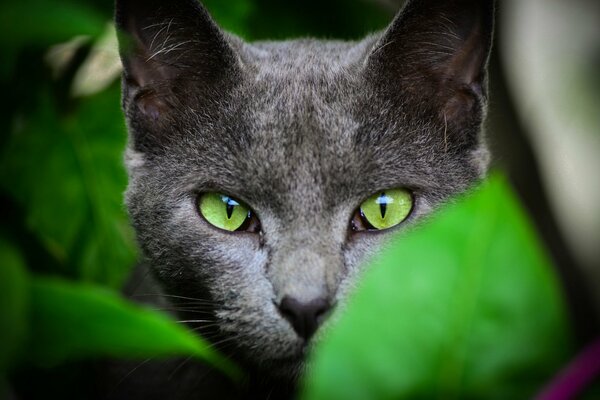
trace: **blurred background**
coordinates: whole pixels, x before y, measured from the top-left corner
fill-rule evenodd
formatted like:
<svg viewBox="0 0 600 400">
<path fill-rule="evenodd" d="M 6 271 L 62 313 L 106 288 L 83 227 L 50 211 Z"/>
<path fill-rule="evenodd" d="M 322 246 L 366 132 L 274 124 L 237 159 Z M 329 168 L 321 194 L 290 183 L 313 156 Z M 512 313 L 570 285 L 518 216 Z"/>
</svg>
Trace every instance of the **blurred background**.
<svg viewBox="0 0 600 400">
<path fill-rule="evenodd" d="M 120 66 L 112 21 L 113 3 L 107 0 L 3 0 L 0 6 L 0 113 L 0 198 L 2 214 L 0 229 L 0 260 L 19 259 L 33 272 L 55 275 L 120 288 L 137 258 L 136 245 L 122 205 L 122 194 L 126 186 L 126 175 L 121 161 L 127 135 L 120 107 Z M 592 0 L 502 0 L 499 9 L 495 50 L 490 65 L 491 100 L 486 132 L 494 155 L 494 167 L 507 172 L 546 245 L 565 288 L 576 333 L 583 344 L 597 334 L 600 305 L 600 57 L 600 2 Z M 356 39 L 386 26 L 403 2 L 396 0 L 204 0 L 205 4 L 222 27 L 250 41 L 304 37 Z"/>
</svg>

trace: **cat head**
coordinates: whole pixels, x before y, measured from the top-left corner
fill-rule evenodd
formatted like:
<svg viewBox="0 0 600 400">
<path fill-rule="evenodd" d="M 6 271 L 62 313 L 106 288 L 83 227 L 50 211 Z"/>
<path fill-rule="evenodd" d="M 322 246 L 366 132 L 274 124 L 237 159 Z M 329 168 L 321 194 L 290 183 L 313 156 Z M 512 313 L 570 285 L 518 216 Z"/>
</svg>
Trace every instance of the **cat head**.
<svg viewBox="0 0 600 400">
<path fill-rule="evenodd" d="M 485 174 L 488 154 L 481 133 L 487 100 L 486 67 L 491 44 L 493 9 L 492 0 L 410 0 L 386 31 L 355 42 L 305 40 L 247 43 L 221 30 L 196 0 L 118 0 L 116 17 L 123 63 L 123 105 L 129 128 L 127 163 L 130 179 L 126 202 L 143 251 L 155 274 L 170 295 L 205 299 L 217 334 L 235 347 L 235 354 L 252 364 L 289 374 L 300 365 L 305 349 L 318 326 L 344 299 L 356 282 L 363 261 L 395 232 L 418 220 L 447 198 L 465 190 Z"/>
</svg>

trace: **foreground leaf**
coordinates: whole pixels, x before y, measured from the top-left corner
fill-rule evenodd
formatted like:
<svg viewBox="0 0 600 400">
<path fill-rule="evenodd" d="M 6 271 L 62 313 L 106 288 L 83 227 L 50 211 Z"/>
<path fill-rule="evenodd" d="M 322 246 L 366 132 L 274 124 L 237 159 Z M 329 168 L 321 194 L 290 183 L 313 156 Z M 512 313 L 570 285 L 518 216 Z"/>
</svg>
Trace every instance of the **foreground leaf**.
<svg viewBox="0 0 600 400">
<path fill-rule="evenodd" d="M 27 330 L 27 317 L 29 294 L 28 280 L 23 261 L 18 251 L 0 236 L 0 381 L 5 372 L 13 365 Z M 1 382 L 0 383 L 0 394 L 2 393 Z"/>
<path fill-rule="evenodd" d="M 31 362 L 42 367 L 50 367 L 69 361 L 96 357 L 139 358 L 190 355 L 205 360 L 235 379 L 239 378 L 239 372 L 230 362 L 211 349 L 208 343 L 158 312 L 140 308 L 131 304 L 109 291 L 92 286 L 71 284 L 64 281 L 48 279 L 37 279 L 32 283 L 31 311 L 31 335 L 28 345 L 28 357 Z"/>
<path fill-rule="evenodd" d="M 309 376 L 304 398 L 311 399 L 487 399 L 530 398 L 565 359 L 569 351 L 567 325 L 561 293 L 551 267 L 508 186 L 502 179 L 495 178 L 472 196 L 440 213 L 427 224 L 395 239 L 391 246 L 372 263 L 361 286 L 348 305 L 347 311 L 314 354 L 314 368 Z"/>
</svg>

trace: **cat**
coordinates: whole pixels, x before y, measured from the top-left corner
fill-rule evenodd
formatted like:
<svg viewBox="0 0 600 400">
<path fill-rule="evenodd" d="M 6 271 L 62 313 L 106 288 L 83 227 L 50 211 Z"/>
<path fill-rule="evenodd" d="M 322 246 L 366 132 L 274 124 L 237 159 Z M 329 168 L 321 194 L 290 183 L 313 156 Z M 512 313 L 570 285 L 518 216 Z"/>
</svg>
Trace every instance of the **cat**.
<svg viewBox="0 0 600 400">
<path fill-rule="evenodd" d="M 250 373 L 244 388 L 235 388 L 202 365 L 191 361 L 152 363 L 119 370 L 123 375 L 111 393 L 112 398 L 251 398 L 293 396 L 295 386 L 304 369 L 306 353 L 341 306 L 360 276 L 363 261 L 381 247 L 391 235 L 423 218 L 439 205 L 486 176 L 489 154 L 482 131 L 487 102 L 487 66 L 492 40 L 494 4 L 492 0 L 409 0 L 387 29 L 358 41 L 299 40 L 249 43 L 221 30 L 197 0 L 116 0 L 116 20 L 124 69 L 122 103 L 130 134 L 125 158 L 130 179 L 125 201 L 146 262 L 131 287 L 139 300 L 147 294 L 213 343 Z"/>
</svg>

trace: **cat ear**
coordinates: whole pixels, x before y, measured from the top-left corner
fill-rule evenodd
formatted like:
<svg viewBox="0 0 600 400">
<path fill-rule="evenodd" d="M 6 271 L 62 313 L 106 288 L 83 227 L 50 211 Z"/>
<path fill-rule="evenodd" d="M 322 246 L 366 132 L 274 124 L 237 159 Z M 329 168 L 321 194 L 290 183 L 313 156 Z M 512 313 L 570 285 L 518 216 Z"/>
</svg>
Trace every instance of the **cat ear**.
<svg viewBox="0 0 600 400">
<path fill-rule="evenodd" d="M 375 79 L 392 91 L 399 86 L 405 91 L 435 100 L 445 119 L 451 120 L 463 116 L 486 97 L 486 68 L 492 43 L 494 0 L 409 0 L 405 6 L 379 41 L 370 55 L 368 61 L 369 70 L 375 74 Z"/>
<path fill-rule="evenodd" d="M 156 118 L 168 107 L 169 96 L 187 89 L 192 85 L 203 87 L 216 85 L 235 68 L 237 57 L 224 35 L 203 6 L 196 0 L 116 0 L 116 24 L 119 35 L 119 46 L 124 69 L 124 102 L 135 98 L 144 113 Z"/>
</svg>

